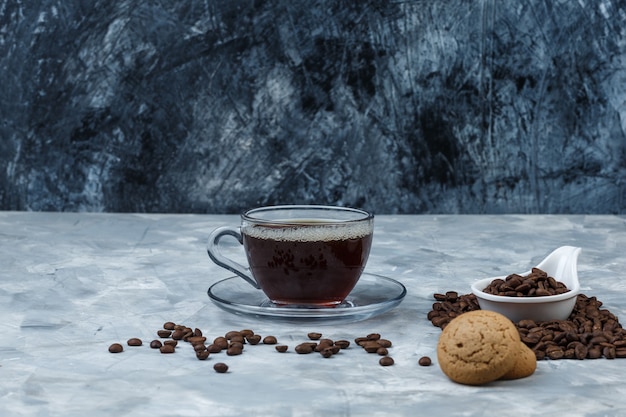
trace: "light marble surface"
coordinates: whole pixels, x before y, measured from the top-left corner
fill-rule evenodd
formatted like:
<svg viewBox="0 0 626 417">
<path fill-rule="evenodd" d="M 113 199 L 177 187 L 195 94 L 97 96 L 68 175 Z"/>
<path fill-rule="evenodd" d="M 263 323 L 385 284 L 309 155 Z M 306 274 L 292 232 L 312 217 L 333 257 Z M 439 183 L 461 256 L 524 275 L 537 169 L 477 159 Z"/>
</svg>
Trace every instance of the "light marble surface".
<svg viewBox="0 0 626 417">
<path fill-rule="evenodd" d="M 367 271 L 397 279 L 408 288 L 406 299 L 392 311 L 362 322 L 313 326 L 273 322 L 231 315 L 212 304 L 206 295 L 209 285 L 232 274 L 212 264 L 205 253 L 206 236 L 215 226 L 238 223 L 237 215 L 169 215 L 0 212 L 0 414 L 10 416 L 79 416 L 229 415 L 317 416 L 396 415 L 485 416 L 521 415 L 626 416 L 625 360 L 541 361 L 535 374 L 523 380 L 497 382 L 480 388 L 458 385 L 446 378 L 437 365 L 435 348 L 440 331 L 426 319 L 434 292 L 454 290 L 467 294 L 472 280 L 526 270 L 560 245 L 582 246 L 578 270 L 584 294 L 596 296 L 622 320 L 626 320 L 625 279 L 626 218 L 618 216 L 433 216 L 377 216 L 375 226 L 375 238 Z M 268 345 L 247 346 L 242 356 L 212 355 L 207 361 L 198 361 L 185 343 L 172 355 L 162 355 L 146 346 L 126 349 L 119 355 L 107 351 L 109 344 L 140 336 L 147 344 L 166 320 L 200 328 L 212 338 L 234 329 L 250 328 L 263 335 L 271 334 L 290 346 L 290 352 L 281 355 Z M 297 355 L 292 349 L 313 330 L 330 337 L 351 339 L 376 331 L 392 341 L 391 355 L 397 363 L 392 367 L 380 367 L 377 358 L 354 347 L 327 360 L 317 355 Z M 231 367 L 227 374 L 216 374 L 211 367 L 220 360 Z M 435 362 L 429 367 L 420 367 L 416 361 L 425 354 Z"/>
</svg>

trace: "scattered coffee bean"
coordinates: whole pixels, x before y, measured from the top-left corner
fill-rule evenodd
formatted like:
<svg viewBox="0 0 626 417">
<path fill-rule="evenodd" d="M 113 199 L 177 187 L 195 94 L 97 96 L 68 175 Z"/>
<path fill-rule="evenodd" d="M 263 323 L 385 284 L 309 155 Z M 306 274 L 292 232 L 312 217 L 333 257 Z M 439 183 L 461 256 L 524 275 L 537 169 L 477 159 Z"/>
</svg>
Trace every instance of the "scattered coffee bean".
<svg viewBox="0 0 626 417">
<path fill-rule="evenodd" d="M 176 326 L 176 324 L 172 322 L 165 322 L 163 326 L 163 329 L 168 330 L 174 330 Z"/>
<path fill-rule="evenodd" d="M 209 352 L 206 350 L 202 350 L 204 351 L 196 351 L 196 355 L 197 359 L 202 360 L 206 360 L 209 356 Z"/>
<path fill-rule="evenodd" d="M 206 346 L 203 344 L 197 344 L 193 345 L 194 352 L 207 351 L 208 351 Z"/>
<path fill-rule="evenodd" d="M 200 329 L 196 328 L 194 330 L 193 336 L 196 337 L 202 337 L 203 335 L 202 331 Z"/>
<path fill-rule="evenodd" d="M 314 346 L 314 351 L 319 352 L 320 352 L 325 349 L 329 348 L 335 344 L 332 341 L 324 340 L 325 341 L 321 341 Z"/>
<path fill-rule="evenodd" d="M 229 345 L 229 348 L 234 348 L 242 350 L 244 349 L 244 347 L 243 343 L 235 341 L 231 341 Z"/>
<path fill-rule="evenodd" d="M 121 344 L 117 343 L 114 343 L 110 345 L 108 349 L 110 353 L 119 353 L 123 351 L 123 347 Z"/>
<path fill-rule="evenodd" d="M 243 329 L 245 330 L 241 330 L 240 333 L 243 337 L 247 339 L 249 337 L 254 335 L 255 334 L 253 330 L 247 329 Z"/>
<path fill-rule="evenodd" d="M 384 356 L 379 360 L 379 364 L 382 366 L 390 366 L 394 364 L 394 362 L 393 358 L 388 356 Z"/>
<path fill-rule="evenodd" d="M 178 340 L 167 340 L 163 342 L 163 345 L 172 346 L 172 347 L 176 347 L 178 342 L 176 341 Z"/>
<path fill-rule="evenodd" d="M 368 334 L 366 337 L 367 340 L 379 340 L 381 337 L 381 335 L 377 333 L 370 333 L 372 334 Z"/>
<path fill-rule="evenodd" d="M 392 342 L 386 339 L 381 339 L 383 338 L 379 339 L 377 341 L 378 345 L 382 347 L 388 348 L 392 346 Z"/>
<path fill-rule="evenodd" d="M 223 349 L 227 349 L 229 344 L 227 339 L 224 337 L 218 337 L 214 339 L 213 344 L 220 347 L 223 351 Z"/>
<path fill-rule="evenodd" d="M 301 354 L 308 354 L 313 352 L 314 348 L 310 344 L 306 343 L 304 343 L 297 345 L 295 348 L 296 353 Z"/>
<path fill-rule="evenodd" d="M 153 340 L 152 342 L 151 340 L 150 347 L 153 349 L 158 349 L 162 346 L 162 342 L 158 340 Z"/>
<path fill-rule="evenodd" d="M 167 354 L 174 353 L 175 351 L 175 347 L 170 344 L 165 344 L 159 348 L 161 353 L 163 354 Z"/>
<path fill-rule="evenodd" d="M 261 340 L 261 336 L 259 335 L 253 334 L 245 337 L 247 342 L 252 345 L 257 345 Z"/>
<path fill-rule="evenodd" d="M 138 338 L 130 338 L 132 339 L 128 339 L 127 344 L 130 346 L 141 346 L 142 344 L 142 340 Z"/>
<path fill-rule="evenodd" d="M 325 347 L 327 348 L 324 348 L 320 351 L 319 352 L 323 358 L 330 358 L 333 354 L 333 352 L 331 348 Z"/>
<path fill-rule="evenodd" d="M 277 340 L 276 337 L 272 336 L 265 336 L 267 337 L 263 338 L 263 344 L 271 344 L 269 345 L 277 344 Z"/>
<path fill-rule="evenodd" d="M 168 330 L 158 330 L 157 333 L 158 336 L 162 338 L 167 338 L 171 336 L 172 335 L 172 331 Z"/>
<path fill-rule="evenodd" d="M 218 373 L 226 373 L 228 370 L 229 369 L 227 365 L 224 363 L 219 362 L 219 363 L 214 364 L 213 369 Z"/>
<path fill-rule="evenodd" d="M 191 343 L 193 345 L 198 344 L 202 344 L 206 341 L 206 337 L 200 336 L 192 336 L 187 339 L 187 342 Z"/>
<path fill-rule="evenodd" d="M 420 366 L 430 366 L 432 363 L 431 358 L 427 356 L 424 356 L 420 358 L 418 362 Z"/>
<path fill-rule="evenodd" d="M 183 329 L 176 329 L 178 330 L 174 330 L 171 334 L 172 339 L 177 340 L 182 340 L 185 335 L 185 333 Z"/>
<path fill-rule="evenodd" d="M 230 347 L 226 350 L 226 354 L 229 356 L 234 356 L 241 355 L 243 351 L 240 347 L 236 346 L 232 347 Z"/>
<path fill-rule="evenodd" d="M 377 354 L 381 356 L 385 356 L 388 355 L 388 351 L 387 348 L 383 347 L 379 347 L 376 351 Z"/>
<path fill-rule="evenodd" d="M 349 347 L 350 346 L 350 342 L 347 340 L 337 340 L 336 342 L 335 340 L 335 345 L 340 347 L 340 349 L 345 349 Z"/>
<path fill-rule="evenodd" d="M 375 341 L 371 341 L 362 345 L 363 349 L 368 353 L 376 353 L 380 347 L 380 345 Z"/>
<path fill-rule="evenodd" d="M 275 348 L 277 351 L 283 353 L 287 351 L 288 350 L 288 346 L 286 345 L 276 345 Z"/>
<path fill-rule="evenodd" d="M 193 330 L 189 328 L 185 328 L 183 331 L 182 341 L 187 341 L 191 338 L 192 338 L 194 334 Z"/>
<path fill-rule="evenodd" d="M 238 331 L 230 331 L 226 333 L 224 337 L 228 340 L 230 340 L 234 337 L 236 336 L 238 337 L 242 337 L 242 334 Z"/>
<path fill-rule="evenodd" d="M 365 337 L 358 337 L 354 340 L 357 345 L 361 346 L 366 343 L 370 341 L 370 340 Z"/>
<path fill-rule="evenodd" d="M 207 350 L 211 353 L 218 353 L 222 351 L 222 348 L 219 346 L 215 344 L 211 344 L 207 346 Z"/>
<path fill-rule="evenodd" d="M 319 340 L 322 336 L 322 334 L 320 333 L 315 332 L 311 332 L 306 336 L 311 340 Z"/>
</svg>

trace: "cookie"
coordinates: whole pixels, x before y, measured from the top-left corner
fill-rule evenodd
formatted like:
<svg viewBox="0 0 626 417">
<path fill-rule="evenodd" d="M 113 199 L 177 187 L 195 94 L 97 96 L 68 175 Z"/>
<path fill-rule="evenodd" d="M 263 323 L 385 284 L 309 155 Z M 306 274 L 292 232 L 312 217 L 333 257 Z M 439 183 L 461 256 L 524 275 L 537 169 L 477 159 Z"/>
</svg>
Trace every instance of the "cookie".
<svg viewBox="0 0 626 417">
<path fill-rule="evenodd" d="M 438 362 L 443 372 L 452 380 L 458 383 L 470 385 L 479 385 L 494 381 L 500 378 L 512 369 L 515 364 L 521 343 L 519 333 L 514 324 L 506 317 L 498 313 L 485 310 L 475 310 L 463 314 L 453 319 L 443 330 L 440 336 L 437 347 Z"/>
<path fill-rule="evenodd" d="M 537 363 L 535 354 L 528 346 L 521 342 L 519 348 L 514 366 L 499 379 L 504 380 L 510 380 L 524 378 L 533 374 L 536 369 Z"/>
</svg>

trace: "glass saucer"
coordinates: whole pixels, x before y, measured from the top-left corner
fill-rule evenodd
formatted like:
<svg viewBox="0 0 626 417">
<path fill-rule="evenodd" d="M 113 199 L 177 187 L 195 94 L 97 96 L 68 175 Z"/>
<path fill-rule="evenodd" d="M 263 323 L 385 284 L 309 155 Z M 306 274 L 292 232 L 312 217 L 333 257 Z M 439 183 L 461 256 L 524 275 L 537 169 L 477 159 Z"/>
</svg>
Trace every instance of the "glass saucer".
<svg viewBox="0 0 626 417">
<path fill-rule="evenodd" d="M 208 291 L 208 295 L 217 306 L 231 313 L 278 321 L 296 322 L 307 321 L 317 322 L 336 321 L 348 322 L 364 320 L 381 314 L 395 307 L 402 301 L 406 294 L 406 288 L 398 281 L 379 275 L 363 273 L 354 289 L 342 303 L 334 307 L 292 307 L 278 306 L 272 303 L 261 290 L 254 289 L 251 285 L 238 276 L 227 278 L 212 285 Z"/>
</svg>

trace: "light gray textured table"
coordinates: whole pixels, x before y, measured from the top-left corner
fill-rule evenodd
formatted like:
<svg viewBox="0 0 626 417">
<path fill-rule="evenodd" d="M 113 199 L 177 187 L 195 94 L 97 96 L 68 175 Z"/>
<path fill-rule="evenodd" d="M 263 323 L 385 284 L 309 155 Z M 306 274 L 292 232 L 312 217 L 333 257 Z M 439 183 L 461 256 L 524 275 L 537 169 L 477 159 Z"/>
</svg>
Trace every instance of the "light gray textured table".
<svg viewBox="0 0 626 417">
<path fill-rule="evenodd" d="M 584 294 L 596 296 L 624 322 L 626 318 L 626 253 L 626 218 L 615 216 L 377 216 L 374 243 L 366 271 L 396 279 L 406 286 L 408 293 L 402 304 L 389 312 L 359 323 L 300 325 L 237 316 L 218 309 L 207 297 L 208 286 L 232 274 L 212 264 L 204 251 L 208 233 L 218 225 L 238 223 L 238 216 L 0 212 L 0 416 L 152 416 L 156 415 L 205 416 L 247 415 L 302 416 L 398 415 L 481 416 L 525 415 L 626 416 L 626 359 L 541 361 L 535 374 L 523 380 L 497 382 L 476 388 L 452 383 L 438 368 L 435 349 L 440 331 L 426 319 L 435 292 L 454 290 L 468 294 L 471 281 L 484 277 L 526 271 L 559 245 L 582 246 L 578 267 Z M 188 344 L 181 344 L 175 354 L 163 355 L 145 345 L 113 355 L 107 351 L 109 344 L 140 336 L 147 344 L 166 320 L 200 328 L 210 338 L 247 327 L 262 335 L 274 335 L 291 350 L 283 355 L 267 345 L 247 346 L 241 356 L 212 355 L 205 361 L 197 360 Z M 292 350 L 312 330 L 329 337 L 353 339 L 375 331 L 394 342 L 391 353 L 397 364 L 389 367 L 378 366 L 378 358 L 354 347 L 328 359 L 316 355 L 298 355 Z M 218 360 L 231 366 L 227 374 L 216 374 L 212 367 Z M 423 368 L 416 363 L 423 354 L 433 358 L 433 366 Z"/>
</svg>

